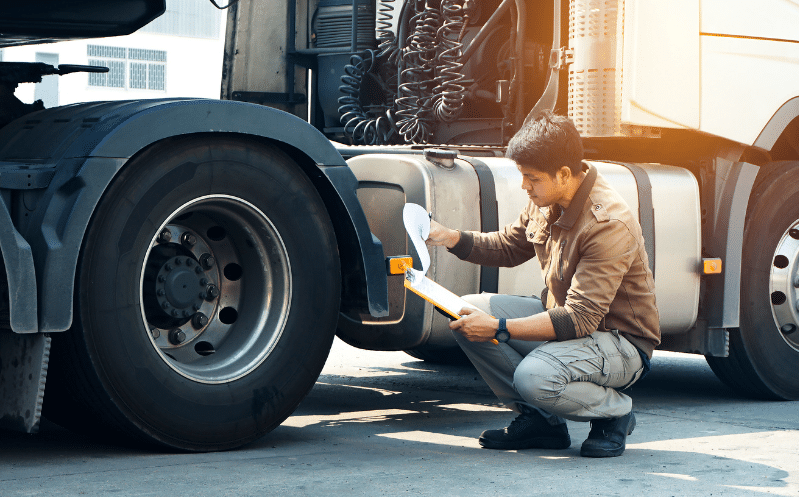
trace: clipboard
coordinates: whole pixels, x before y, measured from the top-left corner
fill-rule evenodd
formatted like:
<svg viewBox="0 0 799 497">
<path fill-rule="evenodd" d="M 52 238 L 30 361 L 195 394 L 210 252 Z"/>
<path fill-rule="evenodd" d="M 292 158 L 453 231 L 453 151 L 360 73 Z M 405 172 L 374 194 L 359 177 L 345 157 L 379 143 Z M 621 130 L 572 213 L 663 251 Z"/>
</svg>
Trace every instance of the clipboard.
<svg viewBox="0 0 799 497">
<path fill-rule="evenodd" d="M 411 291 L 429 302 L 451 319 L 456 320 L 462 317 L 457 313 L 464 308 L 479 309 L 437 283 L 426 277 L 422 272 L 410 268 L 405 271 L 404 286 Z"/>
</svg>

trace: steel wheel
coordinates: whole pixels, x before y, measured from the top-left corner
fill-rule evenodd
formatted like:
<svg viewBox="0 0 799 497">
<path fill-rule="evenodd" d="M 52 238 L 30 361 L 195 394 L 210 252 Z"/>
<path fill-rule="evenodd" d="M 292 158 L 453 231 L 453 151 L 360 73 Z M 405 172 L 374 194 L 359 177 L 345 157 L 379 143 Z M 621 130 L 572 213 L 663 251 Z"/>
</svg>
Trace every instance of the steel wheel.
<svg viewBox="0 0 799 497">
<path fill-rule="evenodd" d="M 171 214 L 152 240 L 141 275 L 142 286 L 141 309 L 153 345 L 165 362 L 182 376 L 204 383 L 222 383 L 242 377 L 261 364 L 272 350 L 282 334 L 290 308 L 292 287 L 289 257 L 281 236 L 263 212 L 245 200 L 227 195 L 211 195 L 192 200 Z"/>
<path fill-rule="evenodd" d="M 771 311 L 782 338 L 795 350 L 799 351 L 799 333 L 797 329 L 799 325 L 799 223 L 785 231 L 777 245 L 773 259 L 770 275 L 770 291 Z"/>
</svg>

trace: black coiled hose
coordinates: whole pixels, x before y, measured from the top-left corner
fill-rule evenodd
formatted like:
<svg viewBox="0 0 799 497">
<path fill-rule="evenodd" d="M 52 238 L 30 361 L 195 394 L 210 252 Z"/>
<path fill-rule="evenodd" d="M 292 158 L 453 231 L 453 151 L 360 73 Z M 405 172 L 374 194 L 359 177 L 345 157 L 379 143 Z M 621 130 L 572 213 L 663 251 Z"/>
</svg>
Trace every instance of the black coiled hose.
<svg viewBox="0 0 799 497">
<path fill-rule="evenodd" d="M 441 5 L 443 16 L 443 23 L 438 31 L 439 49 L 436 66 L 437 74 L 435 81 L 436 85 L 433 90 L 434 109 L 436 118 L 443 122 L 453 122 L 460 114 L 463 107 L 466 92 L 466 88 L 461 84 L 464 78 L 461 70 L 464 65 L 461 61 L 462 49 L 461 37 L 466 18 L 461 0 L 444 0 Z"/>
<path fill-rule="evenodd" d="M 401 52 L 402 66 L 398 88 L 397 112 L 399 132 L 407 143 L 427 143 L 431 136 L 431 127 L 433 120 L 433 104 L 432 91 L 436 59 L 437 33 L 442 24 L 442 15 L 440 11 L 426 2 L 423 8 L 411 18 L 412 30 Z"/>
<path fill-rule="evenodd" d="M 377 34 L 378 48 L 378 59 L 387 61 L 388 64 L 396 65 L 398 53 L 398 49 L 395 36 L 391 29 L 391 21 L 393 18 L 393 6 L 391 5 L 396 0 L 380 0 L 379 6 L 376 30 Z"/>
<path fill-rule="evenodd" d="M 345 66 L 345 73 L 341 78 L 342 84 L 339 89 L 344 95 L 338 99 L 340 106 L 338 110 L 341 115 L 340 121 L 344 126 L 344 131 L 351 139 L 354 144 L 377 145 L 391 143 L 393 135 L 398 131 L 391 108 L 386 110 L 385 115 L 374 117 L 369 115 L 361 104 L 361 88 L 364 76 L 374 67 L 379 55 L 376 50 L 365 50 L 361 55 L 355 54 L 350 57 L 350 63 Z"/>
<path fill-rule="evenodd" d="M 390 28 L 392 0 L 381 0 L 380 16 L 377 29 L 379 44 L 378 50 L 368 50 L 359 55 L 353 55 L 345 69 L 340 90 L 343 95 L 339 99 L 341 119 L 345 133 L 354 143 L 376 145 L 389 143 L 399 137 L 406 143 L 428 143 L 432 138 L 432 130 L 434 122 L 451 122 L 458 118 L 463 108 L 467 90 L 464 85 L 461 38 L 468 18 L 464 10 L 464 0 L 443 0 L 440 5 L 430 0 L 409 0 L 413 14 L 403 18 L 403 26 L 408 26 L 410 33 L 405 40 L 397 40 Z M 361 104 L 361 88 L 366 74 L 377 69 L 388 70 L 389 75 L 388 93 L 392 93 L 393 104 L 387 104 L 384 115 L 375 116 L 375 112 L 368 113 Z M 402 48 L 398 48 L 398 41 L 404 41 Z M 395 71 L 399 66 L 399 75 Z"/>
</svg>

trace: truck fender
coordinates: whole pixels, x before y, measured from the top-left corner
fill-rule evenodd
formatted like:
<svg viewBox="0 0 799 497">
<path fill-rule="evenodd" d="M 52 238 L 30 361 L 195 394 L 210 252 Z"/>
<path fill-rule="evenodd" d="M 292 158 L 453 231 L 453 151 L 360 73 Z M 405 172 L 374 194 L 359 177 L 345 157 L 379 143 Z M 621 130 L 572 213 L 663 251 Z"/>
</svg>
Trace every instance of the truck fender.
<svg viewBox="0 0 799 497">
<path fill-rule="evenodd" d="M 40 332 L 64 331 L 71 326 L 76 267 L 86 228 L 100 198 L 115 176 L 131 157 L 153 144 L 170 138 L 202 133 L 232 133 L 253 139 L 267 139 L 279 145 L 297 161 L 315 184 L 330 212 L 341 250 L 342 267 L 352 267 L 351 275 L 345 272 L 345 297 L 360 301 L 375 317 L 387 313 L 388 303 L 382 245 L 370 232 L 366 218 L 355 194 L 357 182 L 341 156 L 324 136 L 305 122 L 287 113 L 271 108 L 238 102 L 195 99 L 153 100 L 84 104 L 45 110 L 29 115 L 6 126 L 0 133 L 0 160 L 54 164 L 55 173 L 47 188 L 35 200 L 37 206 L 18 222 L 20 232 L 32 249 L 39 297 L 38 320 Z"/>
<path fill-rule="evenodd" d="M 726 179 L 717 201 L 711 185 L 705 186 L 704 205 L 718 205 L 717 209 L 708 209 L 712 214 L 703 234 L 706 252 L 714 257 L 720 257 L 725 263 L 721 274 L 706 279 L 705 305 L 708 328 L 711 335 L 718 335 L 718 340 L 710 340 L 717 346 L 710 346 L 708 351 L 710 355 L 726 356 L 726 329 L 739 327 L 740 311 L 741 268 L 743 245 L 743 236 L 748 203 L 759 167 L 746 162 L 731 162 L 718 160 L 716 173 L 721 174 L 720 168 L 727 169 Z"/>
<path fill-rule="evenodd" d="M 790 123 L 799 117 L 799 97 L 794 97 L 782 105 L 775 113 L 758 136 L 752 146 L 765 150 L 771 150 Z"/>
</svg>

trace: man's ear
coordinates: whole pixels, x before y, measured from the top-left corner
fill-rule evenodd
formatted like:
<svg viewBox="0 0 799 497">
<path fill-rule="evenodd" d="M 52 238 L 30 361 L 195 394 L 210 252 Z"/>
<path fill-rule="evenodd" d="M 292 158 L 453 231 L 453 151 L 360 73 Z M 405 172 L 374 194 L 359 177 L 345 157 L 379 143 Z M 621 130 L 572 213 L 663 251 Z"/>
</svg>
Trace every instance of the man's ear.
<svg viewBox="0 0 799 497">
<path fill-rule="evenodd" d="M 566 183 L 570 181 L 572 177 L 572 173 L 570 168 L 566 166 L 561 166 L 556 173 L 557 177 L 561 180 L 562 183 Z"/>
</svg>

